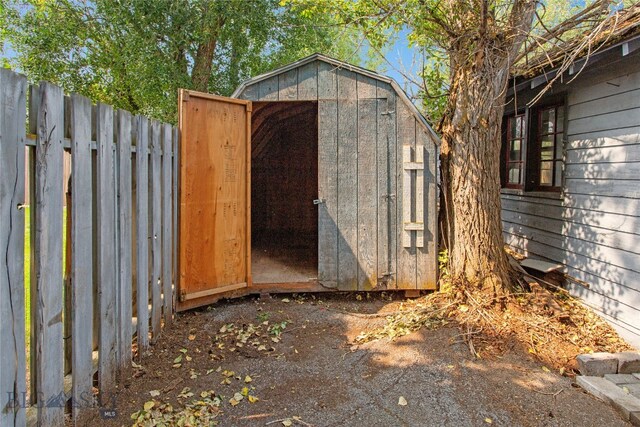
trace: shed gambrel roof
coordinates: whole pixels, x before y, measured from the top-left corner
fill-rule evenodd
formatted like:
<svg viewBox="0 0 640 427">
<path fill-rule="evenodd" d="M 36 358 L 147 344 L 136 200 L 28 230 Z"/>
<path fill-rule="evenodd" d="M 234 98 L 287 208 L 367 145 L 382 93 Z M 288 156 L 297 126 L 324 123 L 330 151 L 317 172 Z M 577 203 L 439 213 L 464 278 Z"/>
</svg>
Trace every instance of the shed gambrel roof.
<svg viewBox="0 0 640 427">
<path fill-rule="evenodd" d="M 316 53 L 292 63 L 263 74 L 254 77 L 242 83 L 234 92 L 231 96 L 237 99 L 241 93 L 248 87 L 267 79 L 315 61 L 322 61 L 338 68 L 341 68 L 390 84 L 398 96 L 414 115 L 416 118 L 433 138 L 433 142 L 438 146 L 440 138 L 431 127 L 424 117 L 394 79 L 364 68 L 357 66 L 317 53 Z"/>
</svg>

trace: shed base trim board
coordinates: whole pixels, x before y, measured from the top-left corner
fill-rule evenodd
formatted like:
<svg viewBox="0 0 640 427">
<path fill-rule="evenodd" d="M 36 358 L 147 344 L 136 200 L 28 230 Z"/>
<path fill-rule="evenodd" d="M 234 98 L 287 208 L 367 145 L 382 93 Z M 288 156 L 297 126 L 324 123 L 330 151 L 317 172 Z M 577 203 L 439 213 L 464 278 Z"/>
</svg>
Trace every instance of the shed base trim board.
<svg viewBox="0 0 640 427">
<path fill-rule="evenodd" d="M 181 300 L 184 301 L 192 300 L 208 296 L 235 290 L 247 287 L 247 282 L 240 282 L 242 283 L 237 283 L 203 291 L 186 294 L 181 296 Z"/>
</svg>

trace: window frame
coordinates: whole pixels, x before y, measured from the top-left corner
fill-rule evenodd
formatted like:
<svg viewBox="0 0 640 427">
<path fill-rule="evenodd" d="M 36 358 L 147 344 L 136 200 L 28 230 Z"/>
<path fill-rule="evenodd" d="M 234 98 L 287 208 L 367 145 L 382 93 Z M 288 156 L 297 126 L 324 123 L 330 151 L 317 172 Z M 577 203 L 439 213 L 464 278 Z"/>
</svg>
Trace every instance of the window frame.
<svg viewBox="0 0 640 427">
<path fill-rule="evenodd" d="M 505 130 L 503 133 L 503 163 L 502 167 L 503 179 L 503 188 L 519 189 L 523 189 L 525 185 L 526 170 L 527 164 L 527 150 L 528 128 L 527 111 L 518 111 L 504 117 L 503 124 Z M 511 131 L 511 120 L 522 116 L 522 124 L 524 128 L 518 138 L 512 138 Z M 516 184 L 509 181 L 509 165 L 516 163 L 520 163 L 520 176 L 519 183 Z M 520 160 L 514 161 L 510 161 L 511 147 L 511 142 L 515 140 L 520 140 Z"/>
<path fill-rule="evenodd" d="M 529 178 L 526 179 L 527 184 L 524 189 L 528 191 L 551 192 L 561 192 L 564 185 L 564 157 L 566 135 L 567 117 L 566 104 L 563 99 L 553 99 L 555 100 L 534 107 L 530 109 L 529 126 L 529 142 L 527 150 L 528 157 L 527 168 L 527 174 Z M 542 136 L 553 135 L 554 144 L 552 152 L 554 157 L 550 160 L 544 160 L 552 163 L 552 185 L 541 185 L 541 164 L 544 162 L 541 157 L 542 153 Z M 541 130 L 543 112 L 553 108 L 555 111 L 554 116 L 554 133 L 542 133 Z M 562 132 L 557 132 L 558 114 L 559 110 L 563 110 Z M 561 171 L 561 176 L 559 181 L 559 185 L 555 185 L 556 179 L 555 163 L 560 163 Z M 556 157 L 557 144 L 561 144 L 560 157 Z M 560 135 L 558 142 L 558 135 Z"/>
<path fill-rule="evenodd" d="M 568 121 L 568 113 L 566 92 L 545 96 L 540 103 L 532 106 L 519 109 L 514 109 L 503 115 L 502 119 L 500 161 L 500 174 L 501 188 L 505 193 L 514 192 L 520 193 L 531 192 L 543 192 L 549 194 L 560 194 L 565 186 L 566 152 Z M 554 157 L 557 144 L 561 144 L 559 151 L 560 157 L 552 158 L 554 165 L 560 161 L 560 171 L 561 175 L 558 186 L 550 185 L 540 185 L 541 145 L 540 133 L 542 111 L 552 107 L 556 109 L 554 127 Z M 524 114 L 525 124 L 525 129 L 523 137 L 524 146 L 521 155 L 523 167 L 521 171 L 521 185 L 508 183 L 509 147 L 510 130 L 508 127 L 510 118 Z M 555 132 L 557 128 L 559 111 L 563 113 L 562 132 Z M 551 178 L 555 179 L 555 169 Z"/>
</svg>

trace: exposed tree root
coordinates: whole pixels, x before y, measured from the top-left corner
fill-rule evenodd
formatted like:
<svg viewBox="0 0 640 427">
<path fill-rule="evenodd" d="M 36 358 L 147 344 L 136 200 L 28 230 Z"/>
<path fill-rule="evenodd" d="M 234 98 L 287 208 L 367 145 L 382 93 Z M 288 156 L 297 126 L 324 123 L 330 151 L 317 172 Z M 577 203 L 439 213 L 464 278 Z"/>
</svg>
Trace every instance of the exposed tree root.
<svg viewBox="0 0 640 427">
<path fill-rule="evenodd" d="M 582 353 L 600 351 L 617 352 L 631 349 L 604 320 L 563 289 L 551 284 L 543 289 L 540 285 L 531 286 L 532 291 L 521 289 L 498 296 L 474 286 L 456 283 L 441 283 L 441 291 L 406 303 L 403 310 L 389 314 L 384 325 L 361 333 L 355 340 L 359 344 L 378 339 L 394 339 L 425 327 L 434 328 L 449 323 L 457 324 L 462 332 L 453 340 L 458 343 L 464 342 L 474 356 L 480 358 L 496 356 L 516 346 L 532 355 L 545 365 L 570 375 L 575 371 L 575 356 Z"/>
</svg>

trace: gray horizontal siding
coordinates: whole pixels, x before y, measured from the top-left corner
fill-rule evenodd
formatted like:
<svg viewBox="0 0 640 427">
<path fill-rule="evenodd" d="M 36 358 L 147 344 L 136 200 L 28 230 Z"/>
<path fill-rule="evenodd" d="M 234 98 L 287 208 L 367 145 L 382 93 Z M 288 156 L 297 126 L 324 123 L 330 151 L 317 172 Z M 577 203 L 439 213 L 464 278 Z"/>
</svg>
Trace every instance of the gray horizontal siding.
<svg viewBox="0 0 640 427">
<path fill-rule="evenodd" d="M 636 345 L 640 344 L 640 227 L 640 72 L 604 79 L 586 86 L 572 85 L 567 96 L 568 103 L 567 138 L 565 161 L 565 183 L 562 196 L 547 196 L 540 193 L 502 194 L 502 216 L 505 243 L 514 249 L 534 257 L 561 263 L 569 276 L 588 283 L 589 287 L 570 280 L 568 289 L 618 327 L 620 331 Z"/>
</svg>

